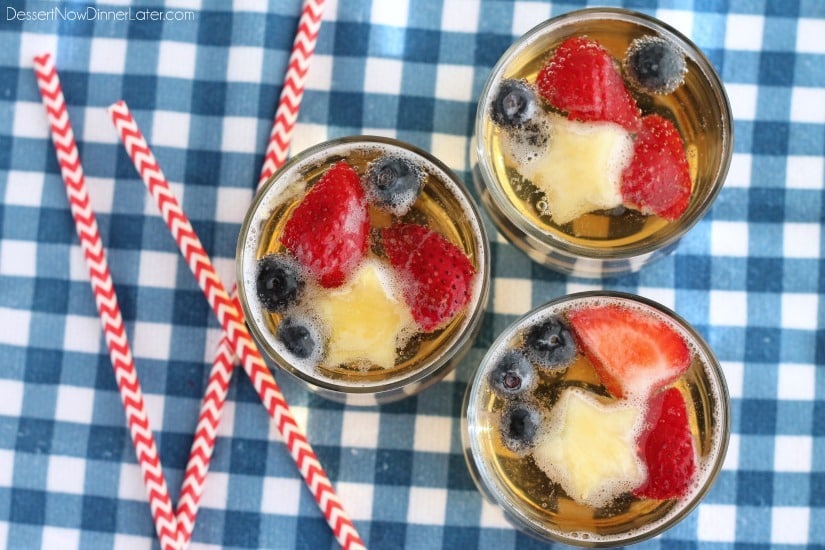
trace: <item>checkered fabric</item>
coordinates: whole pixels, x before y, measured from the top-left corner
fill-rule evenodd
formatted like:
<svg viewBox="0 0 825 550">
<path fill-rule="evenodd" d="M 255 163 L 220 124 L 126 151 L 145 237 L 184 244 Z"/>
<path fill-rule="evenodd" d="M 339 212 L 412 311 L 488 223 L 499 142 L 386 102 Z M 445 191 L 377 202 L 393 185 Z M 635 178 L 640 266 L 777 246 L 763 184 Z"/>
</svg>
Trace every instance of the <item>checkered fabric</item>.
<svg viewBox="0 0 825 550">
<path fill-rule="evenodd" d="M 155 548 L 157 542 L 32 69 L 32 56 L 48 50 L 55 55 L 86 175 L 171 492 L 177 496 L 209 367 L 219 336 L 218 326 L 107 118 L 106 106 L 125 98 L 224 281 L 231 283 L 236 236 L 260 169 L 300 10 L 300 0 L 171 1 L 167 4 L 139 2 L 131 10 L 156 9 L 169 20 L 106 21 L 93 10 L 128 10 L 128 1 L 102 4 L 55 2 L 3 3 L 0 23 L 0 548 Z M 493 237 L 491 298 L 481 333 L 470 355 L 450 377 L 416 397 L 378 408 L 354 409 L 319 399 L 280 374 L 278 381 L 365 542 L 371 548 L 535 548 L 541 545 L 510 528 L 500 513 L 482 500 L 465 467 L 459 432 L 460 407 L 467 380 L 494 336 L 530 307 L 571 291 L 601 287 L 638 293 L 673 307 L 705 336 L 723 363 L 732 399 L 733 431 L 723 472 L 704 502 L 674 529 L 638 548 L 695 548 L 825 546 L 825 271 L 823 238 L 825 171 L 825 2 L 818 0 L 628 0 L 624 6 L 656 15 L 688 35 L 708 54 L 726 84 L 735 117 L 735 152 L 727 183 L 709 214 L 683 240 L 674 254 L 636 274 L 596 283 L 568 278 L 537 266 L 501 238 Z M 472 0 L 328 0 L 293 143 L 293 152 L 327 138 L 364 133 L 390 135 L 432 151 L 469 182 L 468 147 L 477 97 L 492 65 L 515 38 L 543 19 L 583 6 L 587 2 L 480 2 Z M 192 548 L 331 548 L 336 542 L 244 373 L 235 371 L 194 536 Z M 64 17 L 44 15 L 58 7 Z"/>
</svg>

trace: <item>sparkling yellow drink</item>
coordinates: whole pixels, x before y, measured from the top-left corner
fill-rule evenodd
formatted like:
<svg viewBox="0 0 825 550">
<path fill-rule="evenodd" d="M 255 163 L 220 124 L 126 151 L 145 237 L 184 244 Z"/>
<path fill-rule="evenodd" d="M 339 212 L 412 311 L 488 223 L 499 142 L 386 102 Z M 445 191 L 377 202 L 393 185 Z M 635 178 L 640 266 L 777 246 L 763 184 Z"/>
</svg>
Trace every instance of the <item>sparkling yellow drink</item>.
<svg viewBox="0 0 825 550">
<path fill-rule="evenodd" d="M 505 330 L 482 361 L 467 390 L 462 428 L 465 454 L 472 475 L 483 494 L 502 509 L 515 526 L 542 539 L 583 546 L 614 546 L 638 542 L 663 532 L 687 515 L 709 490 L 721 467 L 729 438 L 729 398 L 720 365 L 702 338 L 683 320 L 659 304 L 624 293 L 590 292 L 562 297 L 532 311 Z"/>
<path fill-rule="evenodd" d="M 594 278 L 633 271 L 674 249 L 680 237 L 702 217 L 723 185 L 732 152 L 731 112 L 721 81 L 708 60 L 687 38 L 658 20 L 621 9 L 597 8 L 577 11 L 549 20 L 525 34 L 505 54 L 493 70 L 480 97 L 476 120 L 474 179 L 488 212 L 506 237 L 535 260 L 566 273 Z"/>
<path fill-rule="evenodd" d="M 355 404 L 372 404 L 413 394 L 447 374 L 470 345 L 482 317 L 489 281 L 489 255 L 487 241 L 476 208 L 459 179 L 434 157 L 405 143 L 378 137 L 352 137 L 320 144 L 296 156 L 265 185 L 249 210 L 239 238 L 237 261 L 239 297 L 252 332 L 266 359 L 288 371 L 325 396 Z"/>
</svg>

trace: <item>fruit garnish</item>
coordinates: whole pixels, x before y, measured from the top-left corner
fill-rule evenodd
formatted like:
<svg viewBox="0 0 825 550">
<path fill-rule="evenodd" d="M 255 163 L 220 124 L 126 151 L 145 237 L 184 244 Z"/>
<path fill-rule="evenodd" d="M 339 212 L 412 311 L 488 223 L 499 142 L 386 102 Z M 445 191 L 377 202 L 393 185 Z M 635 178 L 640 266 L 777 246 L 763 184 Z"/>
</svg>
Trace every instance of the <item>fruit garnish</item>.
<svg viewBox="0 0 825 550">
<path fill-rule="evenodd" d="M 343 161 L 331 167 L 309 191 L 295 209 L 285 226 L 281 241 L 293 255 L 317 280 L 320 285 L 327 288 L 340 286 L 358 265 L 367 250 L 369 223 L 365 195 L 358 175 L 352 167 Z"/>
<path fill-rule="evenodd" d="M 532 453 L 538 467 L 547 474 L 549 478 L 559 483 L 568 495 L 577 502 L 594 507 L 604 506 L 620 494 L 634 489 L 643 483 L 645 472 L 637 453 L 636 440 L 643 418 L 643 409 L 628 402 L 617 402 L 609 405 L 601 403 L 591 394 L 575 388 L 567 388 L 562 394 L 547 418 L 546 428 L 539 436 L 539 441 Z"/>
<path fill-rule="evenodd" d="M 400 216 L 408 212 L 419 196 L 424 179 L 424 174 L 414 163 L 404 158 L 396 156 L 385 156 L 378 159 L 369 165 L 365 177 L 368 199 L 379 208 Z"/>
<path fill-rule="evenodd" d="M 682 395 L 677 388 L 670 388 L 652 397 L 648 409 L 646 429 L 640 437 L 639 450 L 648 468 L 648 479 L 633 493 L 639 496 L 656 499 L 666 499 L 683 497 L 688 491 L 696 471 L 696 460 L 692 437 L 687 417 L 686 405 Z"/>
<path fill-rule="evenodd" d="M 537 99 L 534 89 L 523 80 L 505 79 L 500 82 L 490 110 L 490 115 L 494 123 L 507 127 L 517 127 L 522 125 L 533 117 L 537 108 Z"/>
<path fill-rule="evenodd" d="M 610 53 L 600 43 L 585 37 L 571 37 L 560 44 L 539 72 L 537 79 L 537 87 L 540 94 L 554 107 L 565 112 L 571 120 L 588 121 L 607 121 L 619 124 L 631 132 L 637 131 L 640 126 L 640 111 L 634 100 L 628 91 Z"/>
<path fill-rule="evenodd" d="M 423 331 L 430 332 L 443 326 L 468 304 L 472 293 L 472 282 L 475 270 L 469 259 L 462 250 L 439 233 L 417 224 L 398 223 L 386 228 L 382 232 L 384 250 L 391 264 L 399 274 L 403 288 L 403 294 L 414 318 Z"/>
<path fill-rule="evenodd" d="M 556 224 L 563 225 L 590 211 L 613 208 L 621 204 L 621 173 L 632 157 L 633 145 L 631 135 L 618 125 L 610 123 L 585 123 L 567 120 L 557 114 L 549 117 L 550 136 L 549 144 L 543 154 L 530 163 L 517 164 L 522 175 L 529 180 L 546 195 L 548 212 Z M 506 159 L 517 163 L 520 159 Z"/>
<path fill-rule="evenodd" d="M 556 368 L 568 366 L 576 356 L 577 348 L 573 335 L 564 321 L 558 317 L 551 317 L 542 323 L 530 327 L 524 336 L 524 345 L 527 356 L 530 360 L 542 367 L 549 368 Z"/>
<path fill-rule="evenodd" d="M 535 381 L 535 371 L 532 365 L 522 353 L 511 349 L 501 357 L 490 371 L 488 377 L 488 381 L 492 390 L 500 396 L 509 397 L 524 393 L 532 387 Z"/>
<path fill-rule="evenodd" d="M 656 390 L 665 386 L 680 377 L 690 367 L 691 353 L 683 337 L 665 322 L 652 314 L 616 305 L 606 305 L 571 310 L 567 316 L 579 344 L 592 364 L 601 381 L 610 393 L 616 397 L 636 396 L 643 399 Z"/>
<path fill-rule="evenodd" d="M 502 410 L 500 421 L 500 434 L 503 444 L 513 452 L 522 453 L 533 447 L 536 442 L 536 437 L 541 419 L 539 411 L 534 405 L 528 402 L 514 402 Z"/>
<path fill-rule="evenodd" d="M 320 345 L 321 339 L 317 329 L 313 324 L 302 318 L 296 317 L 285 317 L 279 324 L 276 331 L 276 335 L 286 349 L 296 357 L 300 359 L 306 359 L 310 357 L 320 350 Z"/>
<path fill-rule="evenodd" d="M 258 273 L 256 280 L 257 296 L 264 308 L 271 312 L 282 313 L 291 306 L 299 302 L 305 283 L 299 267 L 293 259 L 284 254 L 268 254 L 257 261 Z"/>
<path fill-rule="evenodd" d="M 683 83 L 686 70 L 686 63 L 684 53 L 674 43 L 661 37 L 649 35 L 634 39 L 628 48 L 623 61 L 625 72 L 630 83 L 640 91 L 652 94 L 670 94 Z"/>
<path fill-rule="evenodd" d="M 319 318 L 328 331 L 327 353 L 324 362 L 331 367 L 343 364 L 367 362 L 383 368 L 391 368 L 395 363 L 399 335 L 412 325 L 412 319 L 403 298 L 395 295 L 388 267 L 377 260 L 371 259 L 364 262 L 342 287 L 318 293 L 314 306 Z"/>
<path fill-rule="evenodd" d="M 689 203 L 692 187 L 689 167 L 682 139 L 678 131 L 672 122 L 658 115 L 648 115 L 642 119 L 642 128 L 635 139 L 633 156 L 630 164 L 622 174 L 621 194 L 624 202 L 647 214 L 655 214 L 669 221 L 677 219 L 683 214 Z"/>
</svg>

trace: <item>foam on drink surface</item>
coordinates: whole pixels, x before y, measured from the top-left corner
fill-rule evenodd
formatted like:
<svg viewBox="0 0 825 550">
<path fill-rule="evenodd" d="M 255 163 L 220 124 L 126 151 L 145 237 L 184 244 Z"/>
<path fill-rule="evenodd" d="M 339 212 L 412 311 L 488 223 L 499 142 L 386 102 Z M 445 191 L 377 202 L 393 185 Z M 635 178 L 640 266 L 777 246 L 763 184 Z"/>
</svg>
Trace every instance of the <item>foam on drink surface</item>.
<svg viewBox="0 0 825 550">
<path fill-rule="evenodd" d="M 318 333 L 324 342 L 323 351 L 305 359 L 294 357 L 276 337 L 276 328 L 284 315 L 267 312 L 252 295 L 247 303 L 254 324 L 264 329 L 258 332 L 268 345 L 297 369 L 319 379 L 355 387 L 379 384 L 393 377 L 404 377 L 437 357 L 466 326 L 470 319 L 467 309 L 477 307 L 482 291 L 482 275 L 479 266 L 485 265 L 484 248 L 480 241 L 481 230 L 464 193 L 442 169 L 410 151 L 394 145 L 381 143 L 335 144 L 323 153 L 288 167 L 259 199 L 260 204 L 249 223 L 248 239 L 244 242 L 242 275 L 246 289 L 255 289 L 258 259 L 268 254 L 285 252 L 279 238 L 293 211 L 307 192 L 332 165 L 343 160 L 350 164 L 362 178 L 374 161 L 388 155 L 399 157 L 419 168 L 424 180 L 421 195 L 403 216 L 370 205 L 368 211 L 371 233 L 399 221 L 425 225 L 459 246 L 477 269 L 471 285 L 471 298 L 467 307 L 445 326 L 432 333 L 422 333 L 412 319 L 403 298 L 400 283 L 379 246 L 372 245 L 360 263 L 341 287 L 329 289 L 316 284 L 305 270 L 306 289 L 301 302 L 290 314 L 298 317 Z"/>
<path fill-rule="evenodd" d="M 536 92 L 537 75 L 559 44 L 537 36 L 512 55 L 508 64 L 498 72 L 499 81 L 492 83 L 484 104 L 478 108 L 487 114 L 494 109 L 496 92 L 505 81 L 521 81 L 534 90 L 538 104 L 534 115 L 525 122 L 510 126 L 494 122 L 494 116 L 488 115 L 477 134 L 490 164 L 490 169 L 502 195 L 531 225 L 573 245 L 601 248 L 622 247 L 670 230 L 666 227 L 673 222 L 622 201 L 619 191 L 623 169 L 627 168 L 633 155 L 633 132 L 627 132 L 621 144 L 605 148 L 613 151 L 607 156 L 585 138 L 572 147 L 553 147 L 553 140 L 559 120 L 572 138 L 594 131 L 593 137 L 608 131 L 612 123 L 601 121 L 581 123 L 570 119 Z M 705 148 L 717 123 L 704 121 L 706 114 L 699 110 L 696 81 L 703 73 L 689 57 L 676 89 L 660 94 L 639 91 L 624 80 L 643 116 L 658 114 L 674 123 L 683 141 L 694 195 L 704 195 L 709 170 L 713 160 L 701 157 L 697 150 Z M 613 57 L 617 68 L 630 47 L 635 32 L 645 32 L 649 38 L 671 42 L 646 29 L 623 34 L 606 23 L 593 25 L 584 35 L 603 45 Z M 596 180 L 565 175 L 602 170 L 602 176 Z"/>
<path fill-rule="evenodd" d="M 679 379 L 666 387 L 676 387 L 685 399 L 696 458 L 696 471 L 685 494 L 677 498 L 665 500 L 647 499 L 632 493 L 647 479 L 647 470 L 635 442 L 646 427 L 648 407 L 645 397 L 613 398 L 601 383 L 587 357 L 580 350 L 572 364 L 561 370 L 537 369 L 538 379 L 531 396 L 519 399 L 538 408 L 541 421 L 534 445 L 529 450 L 514 452 L 503 442 L 497 418 L 511 406 L 484 382 L 480 390 L 478 421 L 491 427 L 480 444 L 484 459 L 501 480 L 499 490 L 506 492 L 509 502 L 520 502 L 521 514 L 566 538 L 595 543 L 623 540 L 652 531 L 664 523 L 695 498 L 714 469 L 723 437 L 721 391 L 709 370 L 710 359 L 684 328 L 653 308 L 614 298 L 590 297 L 553 307 L 523 321 L 508 339 L 507 344 L 492 352 L 485 362 L 490 369 L 507 353 L 524 345 L 524 336 L 530 328 L 554 316 L 563 318 L 574 309 L 618 305 L 624 308 L 633 308 L 664 321 L 684 338 L 692 354 L 690 367 Z M 621 460 L 605 468 L 603 462 L 614 460 L 620 450 Z M 601 442 L 586 437 L 595 433 Z"/>
</svg>

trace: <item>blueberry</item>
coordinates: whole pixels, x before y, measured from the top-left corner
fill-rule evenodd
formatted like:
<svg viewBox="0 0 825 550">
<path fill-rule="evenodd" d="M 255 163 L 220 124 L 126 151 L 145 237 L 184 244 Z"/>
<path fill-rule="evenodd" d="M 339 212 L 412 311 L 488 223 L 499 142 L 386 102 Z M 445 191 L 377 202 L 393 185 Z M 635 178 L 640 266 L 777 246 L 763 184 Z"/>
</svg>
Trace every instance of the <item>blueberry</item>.
<svg viewBox="0 0 825 550">
<path fill-rule="evenodd" d="M 624 67 L 629 80 L 639 91 L 656 94 L 670 94 L 683 83 L 686 70 L 686 63 L 684 54 L 675 44 L 663 38 L 655 36 L 643 36 L 632 41 L 627 51 L 624 62 Z"/>
<path fill-rule="evenodd" d="M 534 446 L 541 418 L 538 409 L 532 404 L 528 402 L 518 402 L 502 410 L 500 429 L 502 441 L 507 448 L 516 453 L 524 452 Z"/>
<path fill-rule="evenodd" d="M 313 355 L 320 340 L 317 330 L 309 323 L 302 319 L 293 317 L 287 317 L 282 319 L 277 328 L 277 337 L 283 344 L 286 349 L 295 356 L 301 359 L 306 359 Z"/>
<path fill-rule="evenodd" d="M 403 215 L 408 211 L 419 196 L 424 178 L 420 169 L 412 162 L 404 158 L 396 156 L 385 156 L 378 159 L 368 167 L 366 175 L 367 190 L 370 198 L 376 205 L 397 215 Z"/>
<path fill-rule="evenodd" d="M 300 299 L 305 284 L 299 268 L 293 260 L 284 254 L 270 254 L 258 260 L 257 295 L 261 303 L 268 311 L 282 313 L 290 306 L 297 303 Z"/>
<path fill-rule="evenodd" d="M 511 350 L 504 354 L 495 365 L 488 375 L 488 380 L 491 388 L 498 394 L 505 397 L 517 395 L 526 391 L 533 385 L 535 378 L 535 371 L 532 364 L 519 352 Z"/>
<path fill-rule="evenodd" d="M 556 367 L 564 367 L 570 364 L 575 357 L 577 352 L 576 344 L 572 333 L 564 322 L 559 317 L 551 317 L 544 322 L 534 326 L 527 330 L 524 341 L 527 358 L 540 366 L 549 368 Z"/>
<path fill-rule="evenodd" d="M 513 127 L 520 126 L 532 118 L 536 110 L 537 103 L 535 91 L 525 82 L 521 80 L 505 79 L 500 83 L 492 104 L 490 115 L 495 123 L 502 126 Z"/>
</svg>

